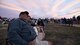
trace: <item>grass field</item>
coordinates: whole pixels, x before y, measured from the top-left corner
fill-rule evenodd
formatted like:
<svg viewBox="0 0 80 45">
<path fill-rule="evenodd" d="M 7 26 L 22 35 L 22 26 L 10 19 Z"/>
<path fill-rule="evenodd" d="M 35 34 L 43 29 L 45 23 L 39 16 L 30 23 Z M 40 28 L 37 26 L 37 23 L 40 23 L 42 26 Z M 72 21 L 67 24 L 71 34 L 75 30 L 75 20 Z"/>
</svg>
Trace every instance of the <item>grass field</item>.
<svg viewBox="0 0 80 45">
<path fill-rule="evenodd" d="M 45 27 L 45 31 L 46 35 L 45 40 L 51 41 L 52 43 L 52 45 L 80 45 L 80 27 L 71 27 L 57 24 L 51 23 L 50 23 Z"/>
<path fill-rule="evenodd" d="M 0 45 L 6 45 L 6 41 L 7 35 L 7 24 L 4 25 L 0 24 Z"/>
<path fill-rule="evenodd" d="M 80 27 L 71 27 L 57 24 L 52 23 L 48 23 L 50 24 L 46 24 L 48 25 L 46 26 L 44 32 L 45 30 L 46 37 L 45 35 L 45 40 L 47 40 L 53 43 L 51 44 L 54 45 L 80 45 Z M 1 45 L 5 45 L 6 40 L 4 39 L 6 39 L 6 35 L 7 31 L 6 32 L 7 26 L 8 25 L 0 25 L 0 45 L 3 44 Z"/>
</svg>

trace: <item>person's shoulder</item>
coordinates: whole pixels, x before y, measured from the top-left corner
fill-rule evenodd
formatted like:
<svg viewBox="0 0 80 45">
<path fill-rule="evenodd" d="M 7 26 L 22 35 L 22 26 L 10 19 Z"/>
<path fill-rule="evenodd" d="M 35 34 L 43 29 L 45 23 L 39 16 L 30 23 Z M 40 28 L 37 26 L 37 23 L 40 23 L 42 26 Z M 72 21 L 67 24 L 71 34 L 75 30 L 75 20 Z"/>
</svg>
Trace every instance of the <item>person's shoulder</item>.
<svg viewBox="0 0 80 45">
<path fill-rule="evenodd" d="M 19 22 L 20 21 L 17 17 L 16 19 L 13 19 L 9 22 Z"/>
<path fill-rule="evenodd" d="M 23 20 L 19 18 L 18 18 L 14 21 L 18 22 L 22 24 L 25 24 L 28 23 Z"/>
</svg>

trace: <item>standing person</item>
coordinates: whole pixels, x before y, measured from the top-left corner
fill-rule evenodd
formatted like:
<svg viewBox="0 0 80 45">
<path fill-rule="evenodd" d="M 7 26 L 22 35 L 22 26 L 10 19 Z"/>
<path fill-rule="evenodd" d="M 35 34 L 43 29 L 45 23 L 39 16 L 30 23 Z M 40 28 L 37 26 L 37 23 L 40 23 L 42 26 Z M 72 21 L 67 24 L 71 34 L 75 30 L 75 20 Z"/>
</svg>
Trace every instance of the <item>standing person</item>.
<svg viewBox="0 0 80 45">
<path fill-rule="evenodd" d="M 39 29 L 44 30 L 44 22 L 40 17 L 37 22 L 37 25 L 41 28 Z M 41 32 L 42 32 L 42 31 L 41 30 Z"/>
<path fill-rule="evenodd" d="M 37 35 L 36 39 L 32 42 L 32 45 L 34 44 L 37 45 L 50 45 L 52 44 L 48 41 L 42 40 L 45 38 L 45 34 L 43 29 L 42 31 L 38 25 L 34 25 L 36 26 L 33 26 Z"/>
<path fill-rule="evenodd" d="M 0 16 L 1 21 L 2 19 L 2 17 Z"/>
<path fill-rule="evenodd" d="M 35 39 L 37 35 L 36 34 L 36 33 L 33 28 L 30 24 L 29 21 L 30 21 L 30 17 L 28 12 L 26 11 L 22 12 L 21 12 L 18 19 L 11 20 L 8 27 L 8 40 L 10 44 L 19 45 L 29 45 L 29 43 Z"/>
<path fill-rule="evenodd" d="M 1 15 L 0 17 L 0 23 L 3 21 Z"/>
</svg>

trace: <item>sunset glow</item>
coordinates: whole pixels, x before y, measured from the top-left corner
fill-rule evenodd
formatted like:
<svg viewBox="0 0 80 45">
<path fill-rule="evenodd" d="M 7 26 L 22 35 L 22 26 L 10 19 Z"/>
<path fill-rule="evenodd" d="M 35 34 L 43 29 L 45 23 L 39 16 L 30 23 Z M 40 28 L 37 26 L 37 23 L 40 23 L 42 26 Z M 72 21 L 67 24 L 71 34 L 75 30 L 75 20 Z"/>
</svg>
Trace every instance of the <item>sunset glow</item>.
<svg viewBox="0 0 80 45">
<path fill-rule="evenodd" d="M 4 14 L 4 12 L 6 12 L 11 14 L 13 13 L 11 12 L 15 12 L 15 13 L 12 15 L 16 15 L 14 16 L 12 17 L 16 17 L 17 14 L 14 14 L 16 13 L 18 13 L 18 14 L 22 11 L 29 11 L 30 12 L 30 16 L 37 18 L 40 18 L 38 17 L 43 18 L 52 18 L 52 17 L 56 18 L 60 18 L 64 17 L 69 18 L 73 16 L 77 16 L 80 15 L 80 0 L 1 0 L 0 3 L 0 8 L 1 6 L 0 11 L 0 16 L 4 16 L 4 17 L 9 14 Z M 8 12 L 4 9 L 8 9 L 12 11 L 10 12 Z M 10 14 L 10 16 L 11 16 L 11 15 Z M 9 17 L 9 16 L 8 15 L 8 17 Z"/>
</svg>

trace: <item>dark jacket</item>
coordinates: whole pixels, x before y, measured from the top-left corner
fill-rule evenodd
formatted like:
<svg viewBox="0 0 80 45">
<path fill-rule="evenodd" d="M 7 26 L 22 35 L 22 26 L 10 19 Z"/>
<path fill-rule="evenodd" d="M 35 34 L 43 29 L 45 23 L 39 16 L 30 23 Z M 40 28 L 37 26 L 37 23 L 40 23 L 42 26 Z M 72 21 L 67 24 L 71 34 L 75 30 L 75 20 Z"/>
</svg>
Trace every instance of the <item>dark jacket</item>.
<svg viewBox="0 0 80 45">
<path fill-rule="evenodd" d="M 28 45 L 29 42 L 34 40 L 36 37 L 37 36 L 36 33 L 33 28 L 29 23 L 24 21 L 20 19 L 15 19 L 11 21 L 10 22 L 10 23 L 8 27 L 8 38 L 9 42 L 14 44 L 17 45 Z"/>
<path fill-rule="evenodd" d="M 43 20 L 39 19 L 41 20 L 38 20 L 37 25 L 42 26 L 44 26 L 44 24 Z"/>
</svg>

